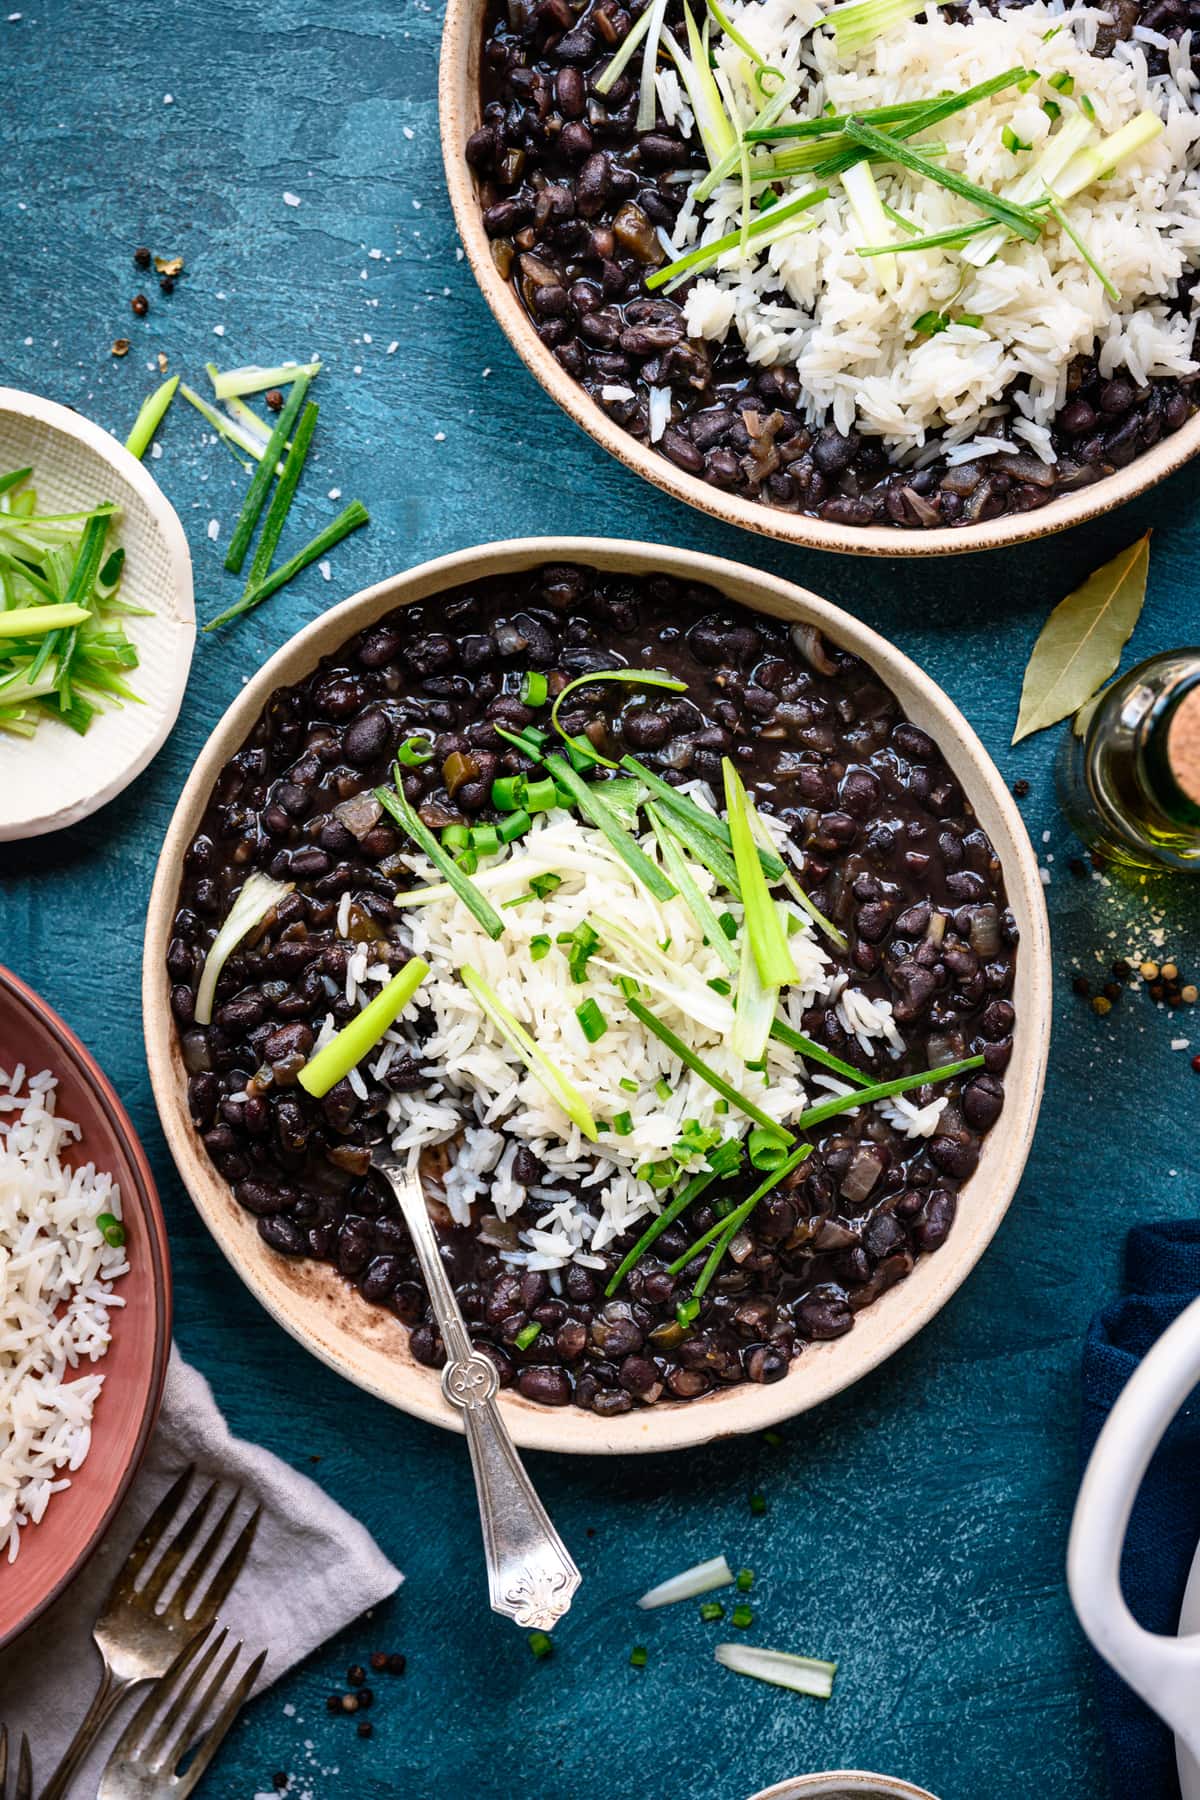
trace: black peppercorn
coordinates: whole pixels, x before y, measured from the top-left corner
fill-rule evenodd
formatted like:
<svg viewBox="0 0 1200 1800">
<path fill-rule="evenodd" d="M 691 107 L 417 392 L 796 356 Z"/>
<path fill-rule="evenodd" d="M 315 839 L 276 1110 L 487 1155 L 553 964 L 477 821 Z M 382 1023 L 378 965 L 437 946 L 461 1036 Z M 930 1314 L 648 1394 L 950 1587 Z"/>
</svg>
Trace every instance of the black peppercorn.
<svg viewBox="0 0 1200 1800">
<path fill-rule="evenodd" d="M 390 1674 L 401 1675 L 406 1671 L 406 1657 L 400 1653 L 390 1653 L 387 1659 L 387 1669 Z"/>
<path fill-rule="evenodd" d="M 370 1656 L 370 1668 L 376 1672 L 383 1672 L 387 1670 L 389 1658 L 387 1653 L 377 1651 Z"/>
<path fill-rule="evenodd" d="M 347 1681 L 351 1687 L 361 1687 L 366 1679 L 366 1674 L 362 1665 L 351 1665 L 347 1672 Z"/>
<path fill-rule="evenodd" d="M 1078 995 L 1085 997 L 1090 993 L 1090 985 L 1086 977 L 1080 974 L 1074 977 L 1072 983 L 1073 991 Z"/>
<path fill-rule="evenodd" d="M 367 1709 L 373 1705 L 375 1695 L 370 1687 L 364 1687 L 358 1691 L 358 1701 L 360 1710 Z"/>
<path fill-rule="evenodd" d="M 149 312 L 149 301 L 143 293 L 136 293 L 131 300 L 131 309 L 136 316 L 143 317 Z"/>
<path fill-rule="evenodd" d="M 133 261 L 139 269 L 145 270 L 150 267 L 152 258 L 149 248 L 144 246 L 138 246 L 133 253 Z"/>
<path fill-rule="evenodd" d="M 287 1772 L 283 1771 L 276 1771 L 272 1779 L 272 1786 L 279 1792 L 285 1792 L 289 1784 L 290 1778 Z"/>
<path fill-rule="evenodd" d="M 173 277 L 169 275 L 163 275 L 160 279 L 159 283 L 160 289 L 163 293 L 169 295 L 175 290 L 175 281 Z"/>
<path fill-rule="evenodd" d="M 342 1696 L 335 1694 L 331 1694 L 327 1697 L 326 1704 L 326 1709 L 331 1714 L 336 1714 L 341 1712 L 342 1708 Z"/>
<path fill-rule="evenodd" d="M 373 1727 L 371 1721 L 363 1719 L 359 1722 L 357 1728 L 357 1735 L 361 1738 L 365 1739 L 371 1737 L 373 1733 Z"/>
<path fill-rule="evenodd" d="M 276 388 L 270 388 L 265 395 L 265 404 L 270 411 L 277 413 L 282 409 L 284 401 L 282 392 Z"/>
<path fill-rule="evenodd" d="M 1018 778 L 1013 784 L 1013 795 L 1019 799 L 1026 797 L 1030 790 L 1030 784 L 1028 780 L 1024 778 Z"/>
</svg>

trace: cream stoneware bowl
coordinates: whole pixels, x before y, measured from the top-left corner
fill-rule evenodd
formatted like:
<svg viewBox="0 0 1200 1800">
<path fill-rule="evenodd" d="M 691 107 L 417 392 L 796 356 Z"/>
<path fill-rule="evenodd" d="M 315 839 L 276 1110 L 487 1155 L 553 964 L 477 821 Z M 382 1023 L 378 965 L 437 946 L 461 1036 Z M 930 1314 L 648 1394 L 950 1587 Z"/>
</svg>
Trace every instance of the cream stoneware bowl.
<svg viewBox="0 0 1200 1800">
<path fill-rule="evenodd" d="M 935 1796 L 907 1782 L 862 1771 L 845 1770 L 802 1776 L 781 1782 L 752 1796 L 749 1800 L 936 1800 Z"/>
<path fill-rule="evenodd" d="M 510 283 L 499 274 L 483 224 L 475 180 L 464 155 L 465 142 L 481 121 L 479 79 L 485 0 L 448 0 L 442 43 L 439 78 L 440 129 L 447 182 L 460 238 L 478 283 L 501 328 L 530 371 L 571 419 L 629 468 L 681 500 L 722 521 L 792 543 L 852 555 L 915 557 L 983 551 L 1047 536 L 1106 513 L 1149 488 L 1183 465 L 1200 450 L 1200 414 L 1119 471 L 1092 486 L 1055 500 L 1039 510 L 966 527 L 907 530 L 878 526 L 853 528 L 745 500 L 686 473 L 622 429 L 559 364 L 551 349 L 542 343 Z"/>
<path fill-rule="evenodd" d="M 211 735 L 183 791 L 164 843 L 151 896 L 145 941 L 143 1003 L 149 1069 L 164 1131 L 193 1200 L 233 1266 L 275 1319 L 317 1355 L 366 1390 L 419 1417 L 461 1431 L 460 1415 L 443 1400 L 438 1374 L 413 1362 L 405 1328 L 391 1315 L 364 1303 L 331 1266 L 272 1254 L 209 1160 L 187 1111 L 185 1073 L 169 1005 L 165 958 L 185 855 L 222 766 L 247 738 L 272 692 L 306 678 L 318 662 L 385 613 L 466 583 L 552 561 L 635 574 L 659 572 L 710 585 L 736 602 L 774 617 L 811 623 L 873 666 L 891 687 L 910 718 L 936 738 L 997 849 L 1021 937 L 1014 1001 L 1018 1017 L 1003 1120 L 984 1140 L 983 1154 L 946 1245 L 862 1314 L 846 1337 L 809 1346 L 774 1385 L 746 1383 L 690 1403 L 663 1403 L 608 1420 L 576 1408 L 544 1409 L 509 1390 L 501 1398 L 514 1439 L 525 1447 L 584 1453 L 626 1453 L 668 1450 L 762 1428 L 818 1404 L 872 1370 L 916 1333 L 945 1304 L 983 1253 L 1013 1198 L 1031 1142 L 1043 1085 L 1051 1009 L 1049 937 L 1036 859 L 1008 789 L 965 719 L 928 677 L 872 630 L 809 592 L 743 565 L 676 549 L 620 540 L 541 538 L 488 545 L 451 554 L 380 582 L 334 608 L 299 632 L 245 685 Z"/>
<path fill-rule="evenodd" d="M 112 500 L 122 509 L 108 542 L 126 549 L 122 597 L 150 611 L 125 621 L 141 663 L 128 680 L 142 703 L 101 709 L 83 736 L 52 719 L 43 720 L 32 739 L 4 738 L 4 778 L 0 785 L 0 842 L 41 835 L 79 822 L 120 793 L 156 756 L 177 718 L 188 677 L 196 635 L 191 563 L 186 539 L 177 515 L 146 468 L 106 431 L 64 406 L 29 393 L 0 388 L 0 472 L 31 465 L 40 511 L 78 511 Z"/>
</svg>

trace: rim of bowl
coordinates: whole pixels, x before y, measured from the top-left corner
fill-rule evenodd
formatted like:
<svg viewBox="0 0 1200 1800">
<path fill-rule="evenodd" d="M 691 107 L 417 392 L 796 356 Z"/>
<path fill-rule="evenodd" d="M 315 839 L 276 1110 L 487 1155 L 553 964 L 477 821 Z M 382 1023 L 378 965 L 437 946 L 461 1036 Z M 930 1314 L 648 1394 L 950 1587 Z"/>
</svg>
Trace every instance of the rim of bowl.
<svg viewBox="0 0 1200 1800">
<path fill-rule="evenodd" d="M 158 692 L 167 699 L 154 731 L 129 762 L 103 776 L 96 790 L 61 813 L 47 814 L 17 828 L 0 830 L 0 841 L 18 841 L 49 834 L 81 822 L 122 793 L 150 764 L 164 745 L 178 718 L 190 673 L 196 638 L 193 573 L 188 543 L 177 512 L 143 463 L 106 429 L 71 408 L 29 391 L 0 386 L 0 411 L 47 426 L 52 431 L 80 442 L 107 464 L 136 493 L 162 539 L 169 564 L 177 627 L 186 641 L 186 654 L 176 656 L 169 684 Z"/>
<path fill-rule="evenodd" d="M 173 1286 L 166 1224 L 149 1160 L 121 1100 L 95 1058 L 55 1009 L 10 969 L 0 963 L 0 988 L 26 1010 L 36 1015 L 55 1040 L 63 1058 L 74 1064 L 76 1075 L 99 1095 L 135 1178 L 138 1205 L 152 1259 L 155 1314 L 155 1342 L 150 1388 L 134 1449 L 100 1521 L 68 1567 L 14 1628 L 0 1636 L 0 1648 L 16 1639 L 70 1585 L 98 1547 L 120 1509 L 142 1463 L 159 1415 L 170 1355 L 173 1308 Z"/>
<path fill-rule="evenodd" d="M 462 1417 L 443 1397 L 438 1375 L 410 1358 L 407 1331 L 389 1315 L 369 1326 L 372 1309 L 328 1265 L 272 1254 L 207 1157 L 186 1107 L 186 1083 L 164 965 L 184 857 L 222 766 L 245 741 L 272 691 L 306 678 L 320 660 L 385 613 L 473 580 L 563 561 L 616 572 L 659 573 L 712 586 L 737 603 L 777 617 L 809 620 L 868 662 L 910 709 L 913 695 L 943 754 L 979 812 L 981 799 L 1009 842 L 1003 869 L 1008 898 L 1020 921 L 1018 1039 L 1006 1086 L 1005 1135 L 989 1134 L 974 1182 L 988 1181 L 987 1206 L 961 1210 L 946 1246 L 862 1315 L 887 1320 L 889 1328 L 868 1332 L 861 1321 L 846 1338 L 808 1346 L 777 1384 L 742 1383 L 691 1402 L 667 1402 L 607 1420 L 574 1407 L 546 1408 L 504 1389 L 500 1397 L 513 1438 L 522 1447 L 583 1454 L 625 1454 L 672 1450 L 769 1427 L 839 1393 L 890 1357 L 939 1311 L 978 1261 L 1015 1195 L 1033 1137 L 1044 1082 L 1051 1016 L 1050 939 L 1036 857 L 1010 791 L 968 722 L 933 680 L 871 628 L 804 588 L 729 559 L 633 540 L 549 536 L 494 542 L 443 555 L 358 592 L 300 630 L 243 686 L 210 735 L 183 788 L 160 852 L 147 912 L 143 967 L 143 1021 L 150 1078 L 164 1133 L 187 1190 L 227 1259 L 271 1316 L 320 1359 L 375 1396 L 430 1422 L 462 1432 Z"/>
<path fill-rule="evenodd" d="M 1045 507 L 968 527 L 905 530 L 884 526 L 849 527 L 747 501 L 688 474 L 620 428 L 565 370 L 538 337 L 510 283 L 502 279 L 493 261 L 472 174 L 464 154 L 465 141 L 480 120 L 479 77 L 483 0 L 448 0 L 440 54 L 438 85 L 440 133 L 445 174 L 458 232 L 476 281 L 506 338 L 534 377 L 569 418 L 625 466 L 668 493 L 716 519 L 782 542 L 847 555 L 891 557 L 928 557 L 985 551 L 1046 537 L 1108 513 L 1171 475 L 1200 451 L 1200 413 L 1119 470 L 1091 486 L 1049 502 Z"/>
<path fill-rule="evenodd" d="M 750 1800 L 805 1800 L 805 1796 L 830 1796 L 835 1783 L 842 1784 L 848 1796 L 858 1794 L 865 1800 L 875 1800 L 875 1796 L 894 1796 L 896 1800 L 937 1800 L 928 1791 L 900 1778 L 881 1776 L 862 1770 L 832 1770 L 786 1779 L 750 1796 Z"/>
</svg>

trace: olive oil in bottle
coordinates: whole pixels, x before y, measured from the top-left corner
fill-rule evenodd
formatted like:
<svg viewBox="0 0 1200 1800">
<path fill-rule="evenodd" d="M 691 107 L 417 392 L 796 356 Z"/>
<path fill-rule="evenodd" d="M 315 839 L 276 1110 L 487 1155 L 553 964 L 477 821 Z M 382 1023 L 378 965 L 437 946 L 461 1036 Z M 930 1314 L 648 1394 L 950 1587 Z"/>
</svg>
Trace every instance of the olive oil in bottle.
<svg viewBox="0 0 1200 1800">
<path fill-rule="evenodd" d="M 1114 862 L 1147 869 L 1175 868 L 1200 872 L 1200 648 L 1189 648 L 1154 656 L 1114 682 L 1068 730 L 1061 745 L 1056 772 L 1060 801 L 1072 826 L 1086 844 Z"/>
</svg>

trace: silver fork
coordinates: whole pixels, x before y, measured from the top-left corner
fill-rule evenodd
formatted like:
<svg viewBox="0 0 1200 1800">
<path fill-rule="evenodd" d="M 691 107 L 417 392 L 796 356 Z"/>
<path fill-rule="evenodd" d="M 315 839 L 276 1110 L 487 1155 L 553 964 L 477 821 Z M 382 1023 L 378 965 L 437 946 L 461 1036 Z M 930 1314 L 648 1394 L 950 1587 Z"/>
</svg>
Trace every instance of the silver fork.
<svg viewBox="0 0 1200 1800">
<path fill-rule="evenodd" d="M 22 1732 L 13 1786 L 10 1794 L 8 1781 L 9 1767 L 9 1744 L 7 1727 L 0 1724 L 0 1800 L 32 1800 L 33 1784 L 31 1758 L 27 1736 Z"/>
<path fill-rule="evenodd" d="M 229 1683 L 244 1648 L 240 1640 L 234 1644 L 206 1685 L 202 1685 L 227 1642 L 227 1630 L 209 1625 L 182 1650 L 171 1666 L 139 1706 L 116 1745 L 102 1775 L 96 1800 L 183 1800 L 199 1782 L 250 1693 L 267 1657 L 265 1650 L 246 1668 L 234 1686 Z M 220 1708 L 185 1772 L 178 1773 L 179 1765 L 201 1733 L 206 1718 L 219 1704 Z M 155 1729 L 154 1720 L 164 1702 L 168 1703 Z"/>
<path fill-rule="evenodd" d="M 445 1397 L 463 1416 L 480 1508 L 492 1608 L 523 1626 L 551 1630 L 568 1609 L 582 1577 L 541 1503 L 520 1458 L 496 1400 L 498 1378 L 495 1365 L 473 1346 L 444 1265 L 419 1179 L 382 1143 L 372 1149 L 372 1164 L 395 1194 L 415 1249 L 447 1359 L 441 1378 Z"/>
<path fill-rule="evenodd" d="M 195 1471 L 189 1468 L 179 1477 L 148 1520 L 111 1589 L 92 1634 L 105 1666 L 96 1693 L 78 1730 L 39 1800 L 62 1800 L 74 1776 L 124 1695 L 134 1687 L 165 1674 L 182 1649 L 211 1624 L 241 1571 L 253 1542 L 261 1509 L 254 1510 L 219 1564 L 211 1567 L 242 1494 L 236 1490 L 212 1530 L 208 1534 L 166 1605 L 156 1610 L 171 1579 L 201 1537 L 213 1510 L 219 1484 L 214 1480 L 169 1541 L 168 1531 Z M 138 1577 L 160 1550 L 144 1583 L 137 1587 Z M 201 1585 L 211 1568 L 211 1579 L 201 1594 Z M 189 1616 L 186 1608 L 194 1599 L 197 1603 Z"/>
</svg>

